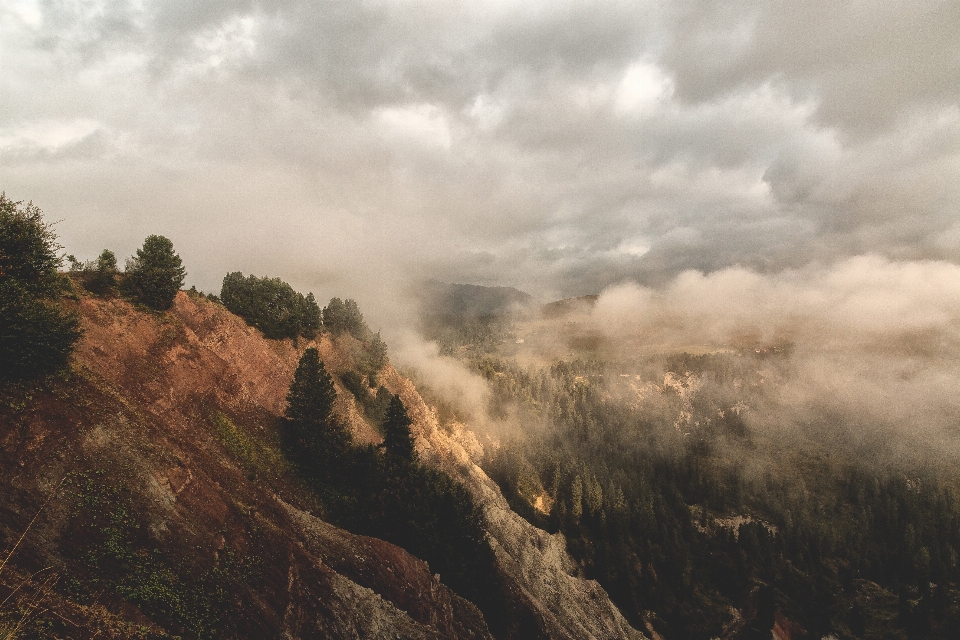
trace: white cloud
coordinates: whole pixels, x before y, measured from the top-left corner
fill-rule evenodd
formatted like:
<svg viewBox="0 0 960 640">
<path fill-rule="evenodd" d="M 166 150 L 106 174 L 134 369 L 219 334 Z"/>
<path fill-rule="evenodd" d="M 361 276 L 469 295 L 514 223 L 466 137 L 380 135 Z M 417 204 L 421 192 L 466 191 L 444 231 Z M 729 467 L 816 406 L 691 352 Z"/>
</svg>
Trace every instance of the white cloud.
<svg viewBox="0 0 960 640">
<path fill-rule="evenodd" d="M 491 96 L 486 94 L 479 94 L 475 99 L 468 112 L 469 117 L 475 121 L 478 128 L 482 131 L 490 131 L 497 128 L 503 119 L 506 111 L 505 105 Z"/>
<path fill-rule="evenodd" d="M 13 128 L 0 129 L 0 150 L 7 152 L 21 152 L 44 151 L 53 152 L 81 141 L 100 129 L 100 125 L 97 121 L 86 119 L 77 119 L 70 121 L 46 121 L 32 123 Z"/>
<path fill-rule="evenodd" d="M 404 141 L 426 146 L 434 146 L 449 150 L 451 144 L 451 133 L 447 115 L 438 107 L 431 104 L 415 104 L 401 107 L 389 107 L 378 110 L 377 117 L 388 136 Z"/>
<path fill-rule="evenodd" d="M 656 65 L 645 61 L 639 61 L 632 64 L 625 73 L 616 90 L 615 109 L 619 115 L 642 115 L 659 106 L 672 97 L 674 88 L 672 80 Z"/>
<path fill-rule="evenodd" d="M 4 21 L 8 20 L 12 18 L 32 29 L 37 29 L 42 25 L 43 19 L 43 15 L 39 0 L 11 0 L 5 3 L 3 9 L 0 9 L 0 15 Z"/>
<path fill-rule="evenodd" d="M 194 37 L 194 46 L 202 52 L 204 64 L 215 69 L 225 62 L 240 60 L 251 57 L 256 53 L 258 22 L 254 16 L 241 16 L 237 15 L 231 17 L 222 24 L 212 29 L 208 29 Z"/>
</svg>

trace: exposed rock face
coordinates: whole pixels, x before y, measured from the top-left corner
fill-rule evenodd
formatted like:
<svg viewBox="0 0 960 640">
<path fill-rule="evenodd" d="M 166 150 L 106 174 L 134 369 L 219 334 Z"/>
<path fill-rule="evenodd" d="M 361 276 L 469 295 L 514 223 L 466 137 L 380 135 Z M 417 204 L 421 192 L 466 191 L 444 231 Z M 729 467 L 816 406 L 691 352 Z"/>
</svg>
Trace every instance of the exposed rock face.
<svg viewBox="0 0 960 640">
<path fill-rule="evenodd" d="M 80 306 L 85 332 L 77 353 L 78 362 L 108 382 L 135 396 L 147 409 L 179 427 L 188 426 L 199 402 L 240 414 L 251 413 L 274 418 L 284 415 L 286 395 L 300 356 L 307 347 L 316 346 L 338 389 L 336 412 L 350 424 L 355 438 L 364 442 L 379 440 L 378 436 L 360 416 L 350 394 L 340 386 L 337 375 L 350 367 L 349 345 L 336 345 L 326 333 L 316 341 L 301 341 L 297 350 L 291 340 L 277 341 L 264 339 L 260 333 L 219 305 L 180 292 L 169 314 L 158 317 L 135 312 L 128 303 L 118 300 L 81 299 Z M 346 336 L 339 340 L 347 342 L 352 338 Z"/>
<path fill-rule="evenodd" d="M 411 383 L 391 369 L 380 378 L 391 391 L 400 395 L 413 419 L 419 454 L 423 460 L 462 480 L 484 507 L 491 542 L 500 566 L 515 588 L 514 592 L 534 614 L 538 630 L 542 637 L 572 639 L 638 639 L 646 636 L 631 627 L 597 582 L 577 577 L 576 565 L 567 552 L 562 534 L 551 535 L 532 525 L 512 511 L 496 485 L 476 463 L 483 450 L 468 431 L 450 434 L 440 428 L 435 414 L 424 402 Z"/>
<path fill-rule="evenodd" d="M 219 305 L 180 293 L 168 314 L 142 314 L 123 301 L 81 298 L 79 305 L 86 333 L 75 356 L 77 375 L 31 400 L 27 408 L 0 407 L 0 546 L 10 549 L 50 493 L 55 492 L 8 566 L 0 570 L 0 601 L 17 585 L 37 583 L 28 574 L 50 564 L 81 578 L 78 591 L 99 596 L 49 594 L 44 602 L 65 622 L 56 622 L 61 638 L 165 637 L 166 630 L 150 617 L 151 580 L 123 586 L 141 599 L 112 595 L 89 565 L 89 549 L 101 532 L 89 507 L 106 490 L 129 501 L 142 524 L 126 524 L 135 553 L 159 553 L 170 566 L 204 567 L 204 580 L 227 573 L 233 557 L 253 567 L 222 596 L 233 602 L 237 615 L 217 621 L 229 638 L 491 638 L 480 611 L 443 585 L 424 562 L 382 540 L 353 535 L 310 514 L 311 498 L 257 449 L 251 453 L 257 475 L 228 450 L 217 430 L 225 424 L 258 446 L 276 437 L 277 421 L 285 409 L 287 389 L 303 349 L 315 345 L 339 388 L 336 409 L 360 442 L 380 440 L 336 377 L 352 366 L 349 338 L 331 339 L 325 334 L 316 342 L 269 341 Z M 461 479 L 485 506 L 491 541 L 515 605 L 517 638 L 642 638 L 626 622 L 597 583 L 578 578 L 561 536 L 550 536 L 513 514 L 498 489 L 468 455 L 469 433 L 451 435 L 439 429 L 434 415 L 408 380 L 388 366 L 379 378 L 408 405 L 422 459 Z M 116 514 L 105 514 L 109 528 Z"/>
<path fill-rule="evenodd" d="M 265 478 L 252 479 L 218 438 L 212 416 L 226 416 L 236 430 L 267 443 L 286 404 L 285 395 L 300 355 L 290 342 L 270 342 L 220 307 L 180 293 L 170 314 L 147 315 L 118 300 L 82 299 L 79 304 L 87 332 L 76 354 L 77 375 L 30 400 L 28 408 L 20 413 L 0 408 L 0 548 L 5 552 L 27 531 L 11 562 L 0 570 L 0 601 L 19 586 L 21 595 L 31 596 L 47 574 L 29 574 L 51 564 L 77 584 L 76 594 L 49 592 L 43 599 L 55 627 L 44 632 L 65 638 L 161 637 L 215 623 L 222 638 L 434 638 L 483 639 L 491 637 L 480 612 L 433 577 L 426 563 L 390 543 L 348 534 L 278 499 L 277 492 L 310 505 L 309 497 L 281 473 L 264 470 Z M 220 587 L 228 590 L 210 597 L 227 599 L 230 617 L 202 620 L 203 606 L 189 602 Z M 377 437 L 358 416 L 349 394 L 340 389 L 338 409 L 361 439 Z M 334 372 L 347 361 L 328 339 L 316 344 Z M 17 595 L 0 612 L 0 631 L 18 620 Z M 153 567 L 139 574 L 123 562 L 133 554 L 135 565 Z M 55 494 L 31 527 L 30 520 L 51 493 Z M 240 577 L 229 578 L 238 563 Z M 197 575 L 176 574 L 185 567 Z"/>
<path fill-rule="evenodd" d="M 366 587 L 379 593 L 389 593 L 392 602 L 406 612 L 409 617 L 425 625 L 444 638 L 492 638 L 487 631 L 482 615 L 474 605 L 453 593 L 442 584 L 437 576 L 432 576 L 426 563 L 407 554 L 396 554 L 396 547 L 379 539 L 353 535 L 291 506 L 285 505 L 295 529 L 304 541 L 304 548 L 355 585 Z"/>
</svg>

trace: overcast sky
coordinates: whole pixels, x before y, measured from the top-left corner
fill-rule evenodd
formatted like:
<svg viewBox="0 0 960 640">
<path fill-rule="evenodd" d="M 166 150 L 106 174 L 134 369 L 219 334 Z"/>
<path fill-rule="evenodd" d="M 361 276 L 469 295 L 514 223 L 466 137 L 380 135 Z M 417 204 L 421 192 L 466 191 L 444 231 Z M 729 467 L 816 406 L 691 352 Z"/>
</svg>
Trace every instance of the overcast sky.
<svg viewBox="0 0 960 640">
<path fill-rule="evenodd" d="M 13 199 L 33 200 L 54 221 L 66 250 L 86 260 L 108 247 L 124 258 L 151 233 L 169 236 L 184 260 L 190 284 L 215 292 L 226 271 L 278 275 L 319 297 L 352 296 L 365 285 L 414 278 L 515 286 L 543 298 L 587 294 L 630 279 L 653 286 L 688 268 L 709 273 L 732 265 L 768 274 L 872 253 L 892 261 L 960 260 L 960 9 L 957 0 L 725 2 L 567 2 L 560 0 L 386 1 L 63 1 L 3 0 L 0 5 L 0 187 Z"/>
</svg>

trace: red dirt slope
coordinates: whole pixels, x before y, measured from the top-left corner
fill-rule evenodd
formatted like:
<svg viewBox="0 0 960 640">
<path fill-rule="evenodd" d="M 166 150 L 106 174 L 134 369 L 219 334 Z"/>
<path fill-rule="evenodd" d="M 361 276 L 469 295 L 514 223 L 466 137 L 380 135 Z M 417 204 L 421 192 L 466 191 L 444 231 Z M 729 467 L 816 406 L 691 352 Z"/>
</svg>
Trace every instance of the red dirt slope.
<svg viewBox="0 0 960 640">
<path fill-rule="evenodd" d="M 29 611 L 31 594 L 40 586 L 40 604 L 21 636 L 76 638 L 182 637 L 289 638 L 485 638 L 490 636 L 479 611 L 436 580 L 425 563 L 392 544 L 342 531 L 307 513 L 318 508 L 288 474 L 276 447 L 276 427 L 299 354 L 308 345 L 268 340 L 218 305 L 180 292 L 170 313 L 152 314 L 136 310 L 124 301 L 82 297 L 78 304 L 86 330 L 71 373 L 30 390 L 4 389 L 0 414 L 0 549 L 10 550 L 24 531 L 27 535 L 0 574 L 0 601 L 19 589 L 0 609 L 0 632 L 13 626 Z M 316 344 L 333 375 L 350 366 L 349 347 L 324 337 Z M 349 394 L 341 391 L 337 409 L 363 441 L 378 438 L 360 416 Z M 43 579 L 55 572 L 60 577 L 56 588 L 43 590 Z M 49 495 L 53 496 L 31 527 L 30 521 Z"/>
</svg>

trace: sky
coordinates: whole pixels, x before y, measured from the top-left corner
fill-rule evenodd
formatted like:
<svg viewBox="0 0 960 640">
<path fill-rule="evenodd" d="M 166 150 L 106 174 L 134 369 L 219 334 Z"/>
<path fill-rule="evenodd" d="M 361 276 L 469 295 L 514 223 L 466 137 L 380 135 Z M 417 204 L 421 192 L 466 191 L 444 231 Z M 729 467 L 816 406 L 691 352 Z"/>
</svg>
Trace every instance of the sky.
<svg viewBox="0 0 960 640">
<path fill-rule="evenodd" d="M 337 295 L 367 301 L 382 291 L 421 279 L 517 287 L 543 300 L 596 293 L 612 286 L 662 287 L 691 270 L 704 274 L 738 270 L 770 277 L 852 264 L 960 265 L 960 4 L 954 0 L 703 2 L 518 0 L 216 1 L 5 1 L 0 4 L 0 188 L 15 200 L 33 200 L 53 222 L 67 252 L 89 260 L 105 248 L 129 257 L 149 233 L 168 236 L 185 262 L 188 283 L 214 293 L 229 270 L 281 277 L 322 300 Z"/>
</svg>

